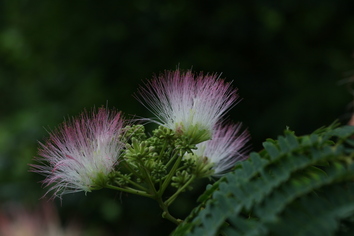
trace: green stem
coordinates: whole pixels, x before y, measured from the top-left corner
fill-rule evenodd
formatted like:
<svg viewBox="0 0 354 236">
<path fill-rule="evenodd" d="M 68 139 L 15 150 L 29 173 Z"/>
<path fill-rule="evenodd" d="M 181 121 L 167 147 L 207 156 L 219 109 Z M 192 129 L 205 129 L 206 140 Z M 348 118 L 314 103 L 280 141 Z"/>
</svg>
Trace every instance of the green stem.
<svg viewBox="0 0 354 236">
<path fill-rule="evenodd" d="M 176 172 L 179 171 L 183 170 L 188 168 L 188 166 L 182 166 L 176 170 Z"/>
<path fill-rule="evenodd" d="M 124 165 L 128 170 L 129 171 L 135 175 L 137 177 L 142 177 L 132 168 L 131 167 L 127 161 L 124 161 L 122 162 Z"/>
<path fill-rule="evenodd" d="M 171 159 L 170 159 L 166 165 L 167 168 L 176 158 L 178 154 L 178 152 L 175 152 Z"/>
<path fill-rule="evenodd" d="M 143 191 L 144 191 L 148 190 L 144 187 L 131 180 L 127 177 L 118 172 L 117 173 L 118 175 L 131 184 L 140 189 Z"/>
<path fill-rule="evenodd" d="M 161 197 L 164 192 L 170 183 L 172 178 L 176 172 L 177 169 L 180 164 L 181 161 L 183 156 L 182 157 L 181 152 L 180 150 L 180 154 L 177 158 L 177 159 L 174 164 L 172 168 L 164 181 L 160 189 L 159 190 L 158 195 Z"/>
<path fill-rule="evenodd" d="M 131 188 L 122 188 L 115 186 L 107 184 L 105 187 L 111 189 L 120 191 L 129 193 L 138 195 L 146 197 L 153 198 L 153 195 L 146 193 L 146 192 Z"/>
<path fill-rule="evenodd" d="M 165 150 L 167 146 L 167 142 L 164 142 L 163 146 L 160 152 L 160 155 L 159 156 L 161 157 Z"/>
<path fill-rule="evenodd" d="M 177 225 L 179 225 L 182 221 L 183 220 L 177 219 L 170 214 L 168 210 L 168 206 L 164 203 L 160 197 L 159 197 L 156 199 L 159 204 L 160 208 L 163 210 L 162 217 L 168 220 Z"/>
<path fill-rule="evenodd" d="M 145 167 L 144 163 L 140 160 L 137 161 L 139 161 L 138 165 L 140 166 L 138 167 L 141 173 L 141 175 L 139 175 L 147 184 L 149 188 L 150 192 L 152 192 L 152 195 L 155 196 L 157 195 L 157 191 L 154 184 L 151 179 L 151 176 L 148 171 Z"/>
<path fill-rule="evenodd" d="M 194 175 L 192 175 L 190 179 L 180 188 L 168 199 L 163 203 L 167 206 L 168 206 L 172 204 L 172 202 L 176 199 L 179 194 L 185 190 L 185 188 L 186 188 L 195 180 L 196 176 Z"/>
</svg>

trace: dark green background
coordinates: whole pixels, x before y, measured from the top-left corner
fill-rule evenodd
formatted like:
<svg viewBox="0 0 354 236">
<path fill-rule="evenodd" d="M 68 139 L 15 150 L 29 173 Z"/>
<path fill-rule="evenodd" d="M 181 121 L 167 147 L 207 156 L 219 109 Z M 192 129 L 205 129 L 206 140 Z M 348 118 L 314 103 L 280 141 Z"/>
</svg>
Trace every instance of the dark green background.
<svg viewBox="0 0 354 236">
<path fill-rule="evenodd" d="M 229 114 L 229 118 L 235 121 L 242 121 L 251 133 L 254 151 L 260 150 L 262 141 L 269 137 L 276 137 L 287 125 L 301 135 L 307 133 L 338 118 L 342 122 L 347 122 L 351 113 L 350 105 L 352 97 L 346 86 L 340 83 L 352 75 L 353 63 L 352 56 L 354 44 L 354 1 L 314 0 L 265 1 L 200 1 L 182 0 L 165 2 L 144 0 L 118 1 L 34 1 L 0 0 L 0 207 L 12 202 L 18 202 L 31 206 L 38 204 L 38 200 L 45 192 L 37 182 L 44 178 L 28 171 L 32 157 L 36 155 L 37 141 L 46 137 L 45 128 L 53 128 L 66 117 L 78 115 L 82 110 L 107 104 L 123 111 L 126 115 L 153 116 L 131 96 L 143 80 L 166 69 L 180 68 L 206 72 L 219 73 L 239 89 L 239 94 L 243 99 Z M 167 235 L 175 226 L 161 219 L 158 206 L 151 200 L 106 190 L 86 194 L 82 193 L 63 196 L 62 205 L 57 201 L 63 221 L 71 217 L 79 218 L 86 235 L 99 235 L 97 230 L 104 229 L 107 235 Z M 197 194 L 204 189 L 204 185 L 199 185 L 194 192 L 175 204 L 175 209 L 182 218 L 193 207 Z"/>
</svg>

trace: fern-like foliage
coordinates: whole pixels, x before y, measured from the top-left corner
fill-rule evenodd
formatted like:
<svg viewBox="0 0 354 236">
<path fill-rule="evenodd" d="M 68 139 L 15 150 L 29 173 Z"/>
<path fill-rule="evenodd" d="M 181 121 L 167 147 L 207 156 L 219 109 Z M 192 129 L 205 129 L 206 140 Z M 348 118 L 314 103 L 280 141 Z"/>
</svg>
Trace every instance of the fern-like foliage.
<svg viewBox="0 0 354 236">
<path fill-rule="evenodd" d="M 213 185 L 209 185 L 206 191 L 198 200 L 200 204 L 172 234 L 177 236 L 181 235 L 200 236 L 229 235 L 233 236 L 240 235 L 312 235 L 354 235 L 354 160 L 354 142 L 351 138 L 354 134 L 354 127 L 348 126 L 339 127 L 332 126 L 320 129 L 309 135 L 298 137 L 292 131 L 286 130 L 283 136 L 279 136 L 277 140 L 268 140 L 263 143 L 264 149 L 258 153 L 251 153 L 249 159 L 239 164 L 233 172 L 227 174 Z"/>
</svg>

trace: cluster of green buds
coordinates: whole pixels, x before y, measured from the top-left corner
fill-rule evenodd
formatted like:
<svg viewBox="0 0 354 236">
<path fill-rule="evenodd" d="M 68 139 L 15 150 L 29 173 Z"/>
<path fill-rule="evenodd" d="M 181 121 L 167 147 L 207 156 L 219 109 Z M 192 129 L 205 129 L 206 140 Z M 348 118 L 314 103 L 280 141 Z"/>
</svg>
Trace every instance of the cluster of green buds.
<svg viewBox="0 0 354 236">
<path fill-rule="evenodd" d="M 184 157 L 196 149 L 196 145 L 192 145 L 185 141 L 189 138 L 182 135 L 178 135 L 172 130 L 165 127 L 161 126 L 154 130 L 151 137 L 146 136 L 144 126 L 140 125 L 126 126 L 127 131 L 125 135 L 126 145 L 124 152 L 120 158 L 119 163 L 116 167 L 117 170 L 111 173 L 110 181 L 119 187 L 128 189 L 137 188 L 137 190 L 142 191 L 152 197 L 155 195 L 162 195 L 166 188 L 171 185 L 183 192 L 187 186 L 186 183 L 190 183 L 198 175 L 198 169 L 195 161 Z"/>
<path fill-rule="evenodd" d="M 177 134 L 171 129 L 161 126 L 153 131 L 151 136 L 147 137 L 144 126 L 140 125 L 126 126 L 125 135 L 121 139 L 126 142 L 126 146 L 114 171 L 109 174 L 108 183 L 106 187 L 134 194 L 136 194 L 152 198 L 158 201 L 161 208 L 163 208 L 165 217 L 169 218 L 167 208 L 176 198 L 182 192 L 192 189 L 191 184 L 197 177 L 204 177 L 203 172 L 213 173 L 212 164 L 210 163 L 201 168 L 198 158 L 193 158 L 193 150 L 197 149 L 196 144 L 189 144 L 187 136 Z M 161 200 L 164 193 L 170 185 L 175 189 L 174 194 L 164 201 Z M 207 162 L 207 156 L 203 159 Z"/>
</svg>

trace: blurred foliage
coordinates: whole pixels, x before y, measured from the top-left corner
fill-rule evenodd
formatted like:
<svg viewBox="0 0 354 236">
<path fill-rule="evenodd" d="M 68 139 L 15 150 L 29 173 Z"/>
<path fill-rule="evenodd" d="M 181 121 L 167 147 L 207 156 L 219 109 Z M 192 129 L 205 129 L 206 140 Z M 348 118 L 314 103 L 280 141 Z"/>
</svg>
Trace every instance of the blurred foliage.
<svg viewBox="0 0 354 236">
<path fill-rule="evenodd" d="M 255 150 L 260 150 L 263 139 L 276 136 L 288 125 L 299 134 L 308 133 L 315 128 L 330 123 L 338 117 L 344 123 L 349 119 L 350 111 L 346 107 L 352 99 L 344 86 L 339 86 L 339 81 L 350 76 L 353 67 L 354 17 L 352 13 L 354 2 L 349 0 L 297 1 L 276 2 L 263 0 L 248 1 L 188 1 L 184 0 L 163 2 L 144 0 L 120 1 L 50 1 L 2 0 L 0 6 L 0 202 L 17 201 L 32 205 L 38 204 L 38 200 L 45 192 L 38 183 L 42 178 L 28 171 L 28 164 L 36 153 L 37 140 L 42 140 L 46 135 L 45 129 L 52 129 L 66 117 L 79 114 L 84 108 L 107 105 L 124 111 L 127 115 L 153 116 L 131 96 L 143 80 L 166 69 L 182 68 L 208 72 L 219 72 L 237 87 L 243 100 L 230 113 L 230 119 L 244 122 L 251 132 Z M 98 191 L 87 195 L 77 194 L 65 196 L 59 209 L 64 220 L 67 215 L 76 215 L 88 229 L 88 235 L 93 235 L 97 228 L 103 227 L 114 235 L 167 235 L 174 226 L 161 219 L 159 209 L 148 200 L 107 191 Z M 186 195 L 175 209 L 181 209 L 180 216 L 187 215 L 195 203 L 196 196 L 205 188 L 203 184 L 195 187 L 194 195 Z"/>
</svg>

